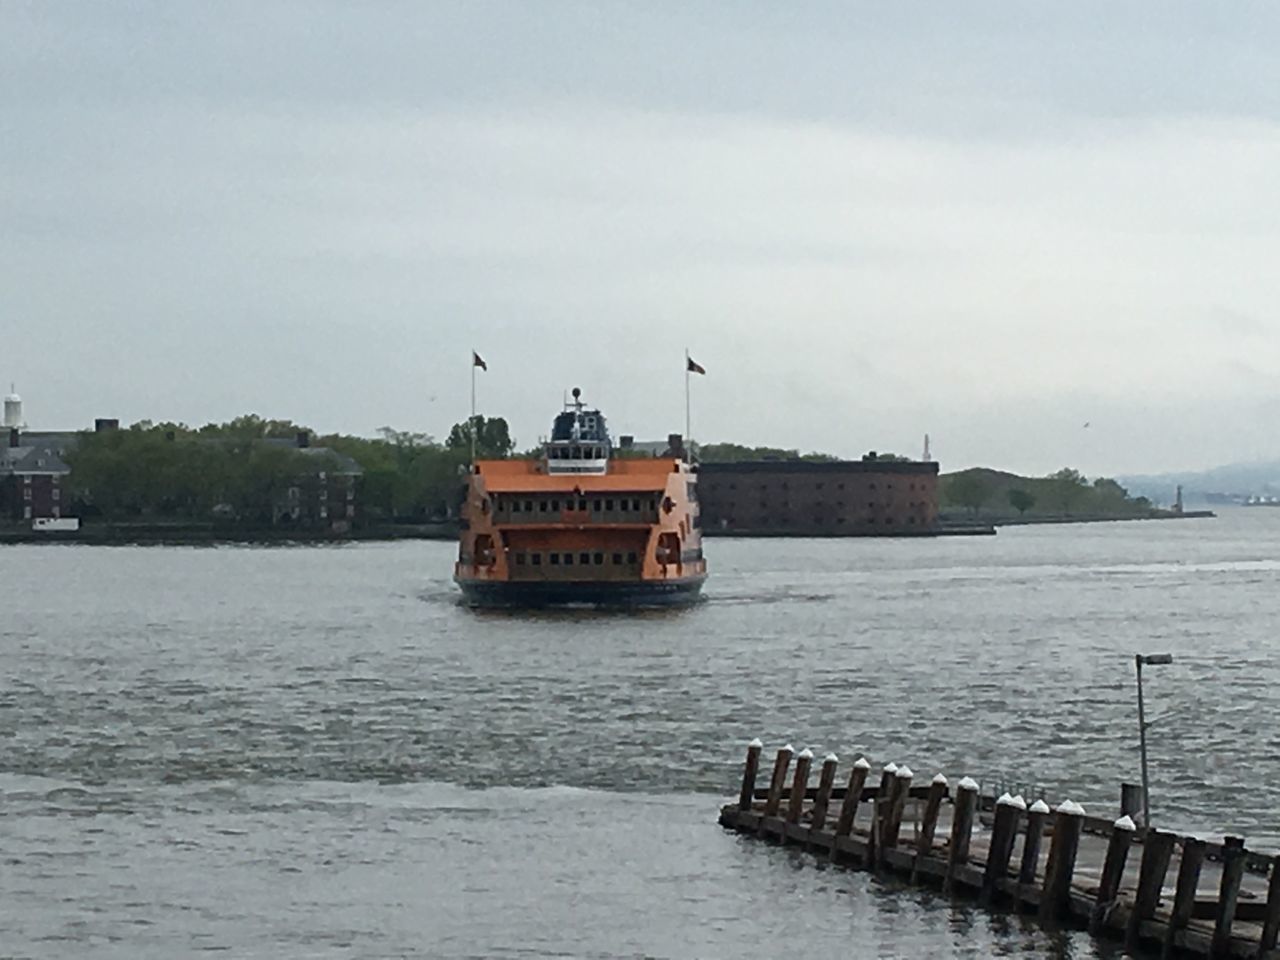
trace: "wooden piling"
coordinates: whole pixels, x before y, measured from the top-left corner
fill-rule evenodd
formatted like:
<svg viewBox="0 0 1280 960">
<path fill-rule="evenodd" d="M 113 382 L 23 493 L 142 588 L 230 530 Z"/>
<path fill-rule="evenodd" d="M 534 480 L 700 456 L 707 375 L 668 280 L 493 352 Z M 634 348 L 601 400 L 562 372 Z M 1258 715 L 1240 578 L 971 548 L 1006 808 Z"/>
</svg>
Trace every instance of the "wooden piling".
<svg viewBox="0 0 1280 960">
<path fill-rule="evenodd" d="M 1263 926 L 1260 940 L 1259 951 L 1260 957 L 1277 946 L 1277 936 L 1280 931 L 1280 856 L 1276 856 L 1271 859 L 1270 874 Z"/>
<path fill-rule="evenodd" d="M 1023 848 L 1018 879 L 1020 885 L 1030 886 L 1035 883 L 1038 868 L 1039 854 L 1042 843 L 1045 822 L 1050 812 L 1048 805 L 1041 799 L 1037 799 L 1029 808 L 1027 825 Z"/>
<path fill-rule="evenodd" d="M 1142 823 L 1142 785 L 1127 783 L 1121 783 L 1120 817 L 1128 816 L 1137 825 L 1148 826 Z"/>
<path fill-rule="evenodd" d="M 1070 890 L 1084 818 L 1084 808 L 1067 799 L 1055 810 L 1053 833 L 1047 862 L 1039 913 L 1043 921 L 1057 921 L 1068 914 Z"/>
<path fill-rule="evenodd" d="M 981 894 L 981 901 L 988 904 L 998 891 L 999 883 L 1007 878 L 1009 865 L 1016 836 L 1019 815 L 1025 808 L 1025 802 L 1019 798 L 1015 798 L 1006 793 L 997 800 L 987 859 L 984 872 Z"/>
<path fill-rule="evenodd" d="M 917 843 L 916 857 L 912 868 L 911 879 L 914 884 L 917 877 L 921 860 L 931 854 L 942 802 L 947 795 L 948 783 L 947 778 L 939 772 L 932 780 L 927 798 Z"/>
<path fill-rule="evenodd" d="M 1128 853 L 1136 828 L 1132 819 L 1125 815 L 1115 821 L 1109 841 L 1095 902 L 1090 915 L 1089 932 L 1096 934 L 1104 927 L 1115 905 Z"/>
<path fill-rule="evenodd" d="M 870 763 L 864 758 L 860 757 L 853 765 L 850 772 L 845 795 L 842 801 L 835 833 L 835 841 L 832 846 L 832 860 L 837 859 L 838 840 L 851 834 L 862 795 L 870 769 Z"/>
<path fill-rule="evenodd" d="M 1164 884 L 1176 838 L 1175 834 L 1151 829 L 1145 833 L 1136 894 L 1127 927 L 1125 944 L 1127 952 L 1134 952 L 1137 948 L 1141 934 L 1141 924 L 1154 916 Z"/>
<path fill-rule="evenodd" d="M 957 785 L 957 790 L 953 800 L 953 815 L 949 846 L 947 869 L 944 882 L 944 889 L 949 893 L 953 888 L 956 874 L 960 866 L 968 862 L 971 836 L 978 791 L 978 783 L 966 776 Z"/>
<path fill-rule="evenodd" d="M 779 808 L 788 770 L 793 752 L 793 747 L 789 744 L 779 749 L 776 756 L 769 789 L 763 812 L 764 818 L 776 816 Z M 763 827 L 763 817 L 760 823 Z"/>
<path fill-rule="evenodd" d="M 833 753 L 829 753 L 824 759 L 820 775 L 819 785 L 812 809 L 811 818 L 811 830 L 822 830 L 825 826 L 830 797 L 834 784 L 834 780 L 838 763 L 838 757 Z"/>
<path fill-rule="evenodd" d="M 1222 847 L 1222 866 L 1219 898 L 1210 956 L 1215 959 L 1229 956 L 1229 945 L 1239 892 L 1247 857 L 1243 837 L 1227 836 Z"/>
<path fill-rule="evenodd" d="M 1179 933 L 1185 929 L 1192 915 L 1198 882 L 1206 851 L 1206 841 L 1187 836 L 1183 841 L 1181 858 L 1174 901 L 1167 927 L 1161 957 L 1165 960 L 1171 956 Z"/>
<path fill-rule="evenodd" d="M 890 798 L 887 807 L 887 813 L 881 845 L 881 851 L 896 848 L 912 780 L 914 775 L 908 766 L 904 765 L 896 769 Z"/>
<path fill-rule="evenodd" d="M 812 749 L 806 748 L 797 757 L 796 765 L 786 818 L 788 823 L 799 823 L 808 784 L 808 776 L 813 756 Z"/>
<path fill-rule="evenodd" d="M 752 807 L 760 756 L 763 748 L 762 742 L 757 738 L 749 743 L 744 767 L 743 778 L 739 799 L 738 810 L 749 811 Z"/>
</svg>

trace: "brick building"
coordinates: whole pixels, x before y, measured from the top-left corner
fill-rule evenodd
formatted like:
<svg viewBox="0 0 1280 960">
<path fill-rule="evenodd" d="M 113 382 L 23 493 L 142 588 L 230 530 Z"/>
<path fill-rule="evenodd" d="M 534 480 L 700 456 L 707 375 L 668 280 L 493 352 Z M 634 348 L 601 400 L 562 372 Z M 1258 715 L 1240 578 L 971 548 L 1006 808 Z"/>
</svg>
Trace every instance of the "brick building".
<svg viewBox="0 0 1280 960">
<path fill-rule="evenodd" d="M 937 462 L 880 460 L 819 462 L 797 461 L 754 461 L 700 464 L 698 487 L 703 528 L 707 534 L 824 536 L 895 536 L 928 535 L 936 533 L 938 508 Z"/>
<path fill-rule="evenodd" d="M 0 517 L 17 522 L 28 522 L 43 518 L 59 519 L 68 512 L 65 480 L 71 469 L 63 460 L 58 444 L 43 442 L 40 436 L 24 436 L 19 427 L 9 427 L 6 446 L 0 450 Z"/>
<path fill-rule="evenodd" d="M 272 523 L 276 525 L 292 525 L 331 530 L 338 533 L 348 532 L 356 519 L 356 486 L 364 471 L 352 458 L 326 447 L 312 446 L 309 431 L 299 431 L 294 441 L 274 439 L 265 442 L 275 445 L 291 447 L 311 462 L 310 469 L 297 475 L 293 484 L 284 490 L 273 505 Z"/>
</svg>

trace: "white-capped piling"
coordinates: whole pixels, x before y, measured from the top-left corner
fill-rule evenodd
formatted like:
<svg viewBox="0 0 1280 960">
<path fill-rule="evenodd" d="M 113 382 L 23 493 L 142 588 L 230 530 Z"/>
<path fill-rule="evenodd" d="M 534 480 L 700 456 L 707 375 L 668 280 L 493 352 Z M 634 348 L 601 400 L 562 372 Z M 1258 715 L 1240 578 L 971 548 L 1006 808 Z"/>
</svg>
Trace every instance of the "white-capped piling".
<svg viewBox="0 0 1280 960">
<path fill-rule="evenodd" d="M 828 753 L 824 759 L 821 769 L 819 783 L 811 813 L 811 829 L 820 830 L 825 826 L 830 799 L 833 788 L 839 758 L 833 753 Z"/>
<path fill-rule="evenodd" d="M 922 859 L 932 853 L 933 842 L 942 803 L 948 792 L 948 779 L 940 771 L 931 781 L 920 826 L 916 854 L 911 876 L 913 883 L 916 879 Z"/>
<path fill-rule="evenodd" d="M 1141 924 L 1154 917 L 1168 870 L 1176 838 L 1174 834 L 1157 830 L 1147 830 L 1142 838 L 1142 857 L 1140 863 L 1137 887 L 1126 930 L 1126 948 L 1130 953 L 1136 950 L 1141 934 Z"/>
<path fill-rule="evenodd" d="M 786 777 L 794 750 L 788 743 L 777 751 L 769 788 L 763 813 L 764 817 L 773 817 L 777 815 L 786 781 Z M 763 818 L 761 822 L 763 828 Z"/>
<path fill-rule="evenodd" d="M 1089 927 L 1091 932 L 1096 933 L 1104 926 L 1116 904 L 1116 900 L 1123 874 L 1128 852 L 1135 834 L 1135 824 L 1128 815 L 1123 815 L 1114 822 L 1108 844 L 1095 901 L 1090 914 Z"/>
<path fill-rule="evenodd" d="M 1009 865 L 1017 832 L 1018 818 L 1025 809 L 1025 803 L 1019 798 L 1014 798 L 1006 792 L 996 800 L 993 824 L 983 878 L 981 895 L 983 902 L 989 902 L 993 896 L 1000 891 L 1000 887 L 1008 875 Z"/>
<path fill-rule="evenodd" d="M 1068 912 L 1071 886 L 1084 819 L 1084 808 L 1069 799 L 1062 802 L 1054 813 L 1054 824 L 1041 898 L 1040 913 L 1042 920 L 1055 921 L 1064 917 Z"/>
<path fill-rule="evenodd" d="M 852 766 L 845 793 L 841 806 L 835 834 L 836 840 L 832 847 L 832 858 L 836 859 L 838 839 L 851 835 L 859 806 L 871 765 L 864 757 L 859 757 Z"/>
<path fill-rule="evenodd" d="M 797 757 L 796 765 L 787 814 L 787 823 L 799 823 L 808 784 L 808 777 L 813 757 L 812 749 L 804 748 Z"/>
<path fill-rule="evenodd" d="M 957 785 L 956 793 L 953 799 L 953 815 L 949 846 L 948 861 L 944 887 L 949 893 L 952 888 L 959 868 L 968 862 L 972 829 L 979 787 L 976 781 L 966 776 Z"/>
</svg>

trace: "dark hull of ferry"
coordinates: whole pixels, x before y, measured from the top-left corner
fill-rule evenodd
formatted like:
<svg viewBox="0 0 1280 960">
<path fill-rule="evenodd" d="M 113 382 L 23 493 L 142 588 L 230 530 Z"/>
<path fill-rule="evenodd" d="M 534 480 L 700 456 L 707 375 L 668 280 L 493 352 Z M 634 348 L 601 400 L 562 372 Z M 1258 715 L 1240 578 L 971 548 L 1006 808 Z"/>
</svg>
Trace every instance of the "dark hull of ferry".
<svg viewBox="0 0 1280 960">
<path fill-rule="evenodd" d="M 706 575 L 698 577 L 644 582 L 572 581 L 558 582 L 536 581 L 497 582 L 456 579 L 463 596 L 463 602 L 472 607 L 497 608 L 533 608 L 554 606 L 589 605 L 612 607 L 667 607 L 687 605 L 698 601 Z"/>
</svg>

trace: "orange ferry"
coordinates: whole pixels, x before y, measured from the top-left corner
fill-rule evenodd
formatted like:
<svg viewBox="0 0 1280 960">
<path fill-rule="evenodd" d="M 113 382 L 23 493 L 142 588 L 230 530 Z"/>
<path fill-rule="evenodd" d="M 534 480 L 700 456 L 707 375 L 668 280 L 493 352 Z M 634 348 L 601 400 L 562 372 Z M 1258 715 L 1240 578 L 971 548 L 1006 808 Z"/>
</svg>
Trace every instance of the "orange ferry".
<svg viewBox="0 0 1280 960">
<path fill-rule="evenodd" d="M 616 458 L 602 412 L 584 409 L 579 388 L 573 389 L 573 400 L 554 420 L 552 434 L 539 460 L 476 460 L 468 478 L 455 580 L 468 604 L 475 606 L 537 606 L 575 603 L 664 606 L 695 601 L 707 576 L 696 493 L 697 471 L 678 452 L 654 458 Z"/>
</svg>

